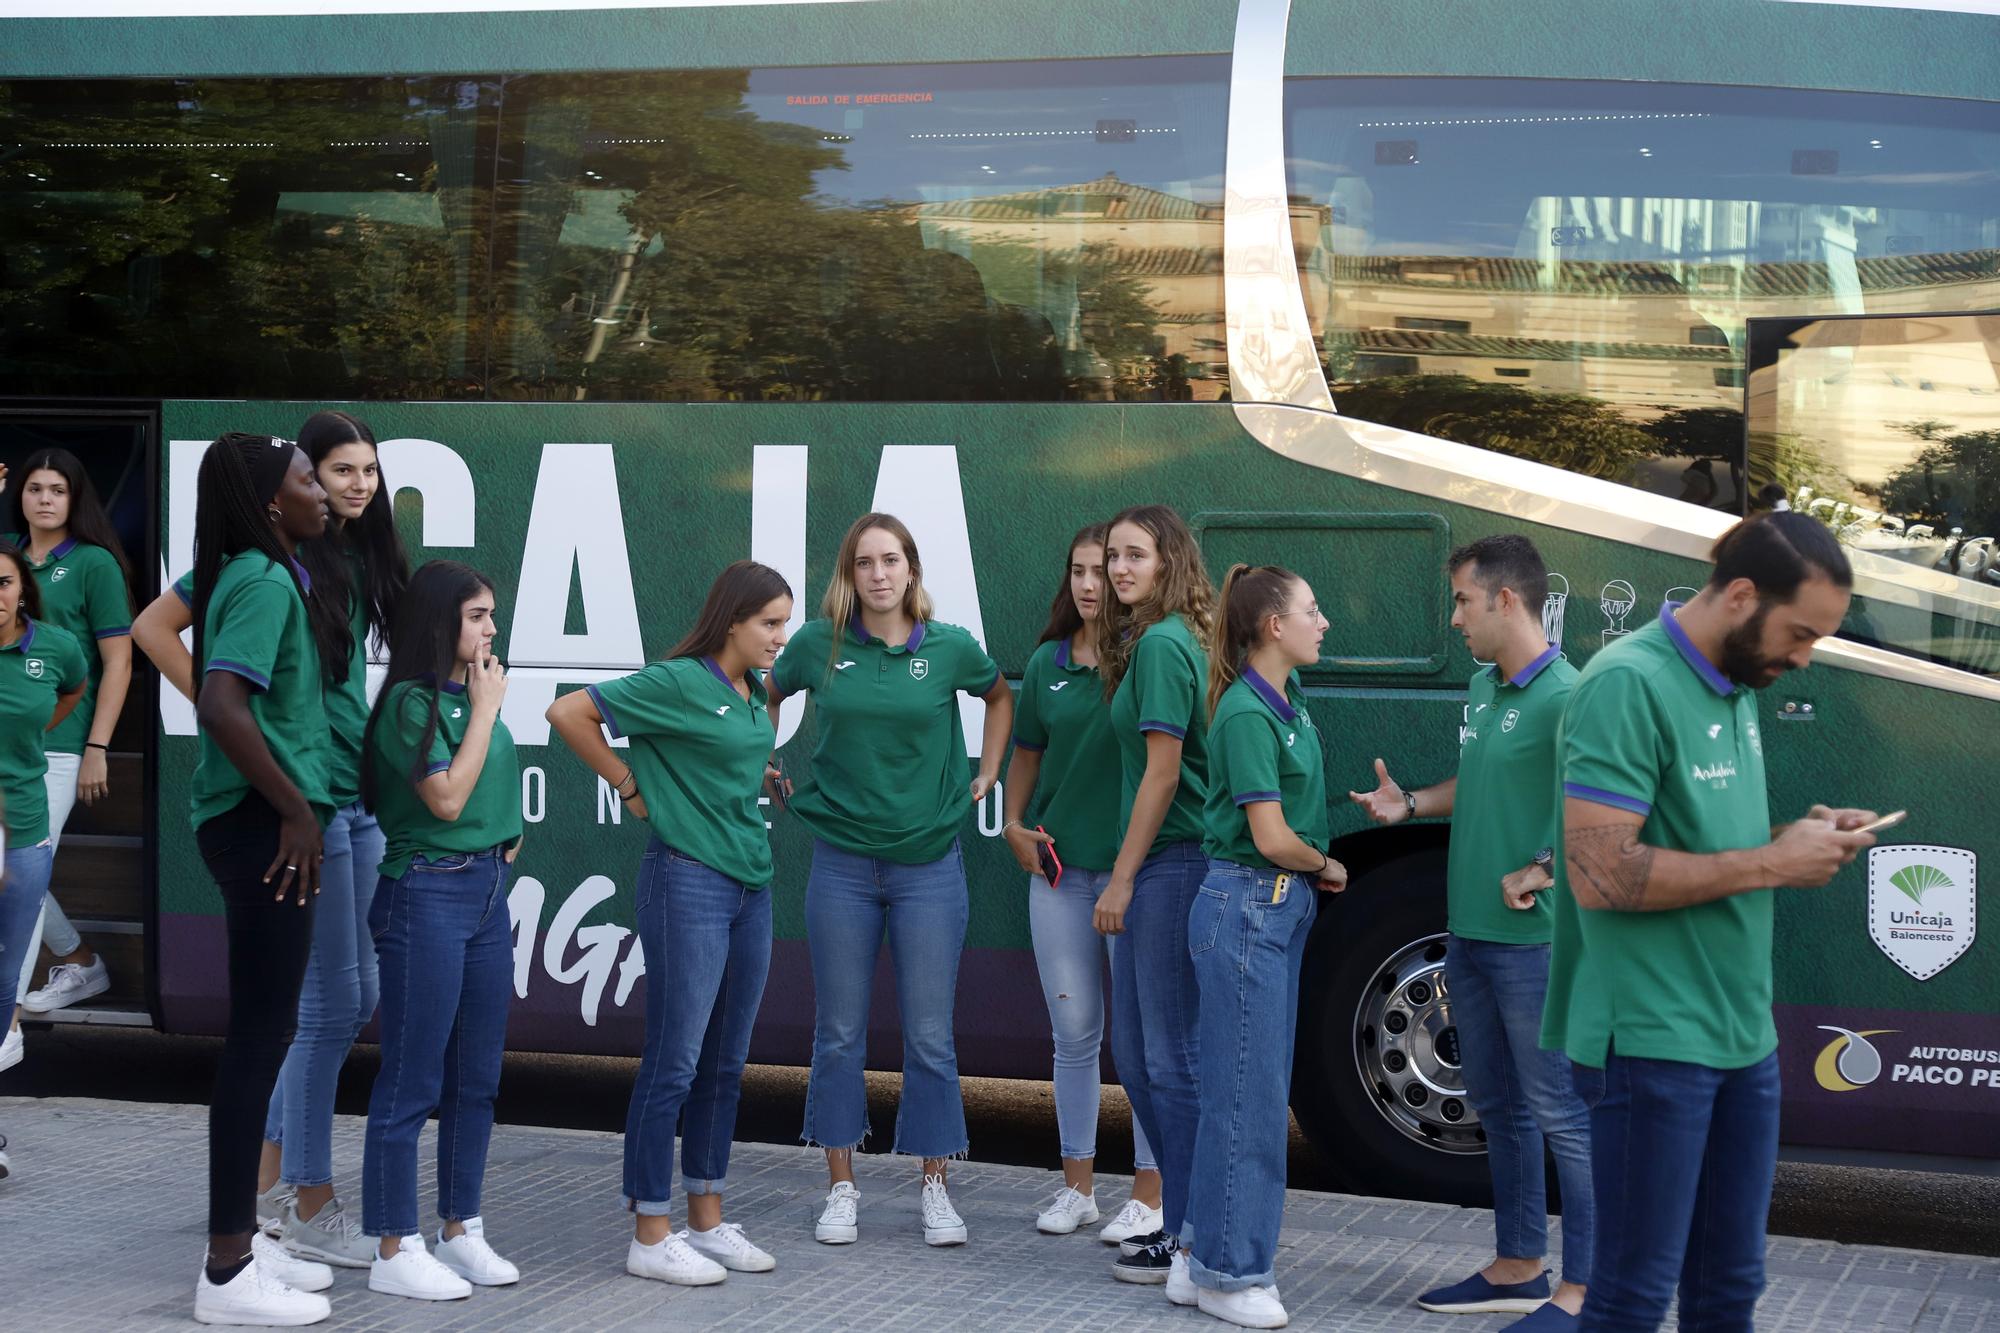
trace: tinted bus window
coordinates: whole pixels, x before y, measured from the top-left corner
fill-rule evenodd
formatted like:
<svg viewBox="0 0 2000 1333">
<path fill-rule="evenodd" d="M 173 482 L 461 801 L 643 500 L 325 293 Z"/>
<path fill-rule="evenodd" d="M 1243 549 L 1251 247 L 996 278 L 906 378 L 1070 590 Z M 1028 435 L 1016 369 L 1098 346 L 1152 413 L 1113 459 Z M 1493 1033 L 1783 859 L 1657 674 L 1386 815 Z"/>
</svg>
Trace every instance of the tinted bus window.
<svg viewBox="0 0 2000 1333">
<path fill-rule="evenodd" d="M 512 257 L 494 373 L 498 396 L 544 399 L 850 401 L 1218 398 L 1227 383 L 1221 308 L 1221 179 L 1226 118 L 1226 59 L 1201 58 L 545 77 L 508 81 L 506 142 L 519 159 L 503 165 L 496 250 Z"/>
<path fill-rule="evenodd" d="M 476 80 L 376 79 L 372 80 L 20 81 L 0 84 L 0 140 L 11 148 L 0 168 L 0 393 L 171 396 L 454 398 L 482 395 L 483 360 L 470 315 L 484 271 L 481 140 L 490 123 L 490 90 Z"/>
<path fill-rule="evenodd" d="M 2000 307 L 2000 109 L 1994 103 L 1644 83 L 1318 78 L 1287 85 L 1287 143 L 1302 276 L 1326 371 L 1341 412 L 1509 452 L 1729 512 L 1741 512 L 1763 484 L 1807 485 L 1821 460 L 1743 450 L 1744 321 L 1754 316 L 1969 310 Z"/>
</svg>

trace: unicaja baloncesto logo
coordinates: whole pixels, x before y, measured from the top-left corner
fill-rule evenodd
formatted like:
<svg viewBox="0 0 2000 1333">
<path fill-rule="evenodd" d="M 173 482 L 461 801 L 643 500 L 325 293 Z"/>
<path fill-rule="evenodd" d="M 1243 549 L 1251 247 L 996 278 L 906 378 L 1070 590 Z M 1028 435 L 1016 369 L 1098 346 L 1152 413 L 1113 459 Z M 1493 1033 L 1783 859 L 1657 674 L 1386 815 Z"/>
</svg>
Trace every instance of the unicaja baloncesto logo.
<svg viewBox="0 0 2000 1333">
<path fill-rule="evenodd" d="M 1871 848 L 1868 860 L 1868 927 L 1872 939 L 1889 959 L 1918 981 L 1927 980 L 1961 957 L 1976 939 L 1976 856 L 1965 849 L 1914 845 L 1894 845 Z"/>
</svg>

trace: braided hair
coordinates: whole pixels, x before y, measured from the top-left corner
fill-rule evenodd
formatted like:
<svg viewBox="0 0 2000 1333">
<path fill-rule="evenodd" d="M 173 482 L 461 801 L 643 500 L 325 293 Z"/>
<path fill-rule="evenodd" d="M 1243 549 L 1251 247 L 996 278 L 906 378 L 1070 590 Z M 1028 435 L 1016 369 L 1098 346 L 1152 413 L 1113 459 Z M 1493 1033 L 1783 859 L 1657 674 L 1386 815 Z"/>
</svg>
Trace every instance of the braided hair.
<svg viewBox="0 0 2000 1333">
<path fill-rule="evenodd" d="M 280 442 L 269 436 L 230 431 L 213 442 L 203 454 L 198 473 L 195 524 L 192 615 L 197 698 L 205 675 L 205 635 L 209 604 L 227 558 L 252 549 L 264 554 L 293 580 L 306 607 L 309 627 L 322 663 L 345 662 L 351 654 L 352 637 L 343 608 L 307 595 L 295 564 L 274 531 L 253 475 L 253 461 Z"/>
</svg>

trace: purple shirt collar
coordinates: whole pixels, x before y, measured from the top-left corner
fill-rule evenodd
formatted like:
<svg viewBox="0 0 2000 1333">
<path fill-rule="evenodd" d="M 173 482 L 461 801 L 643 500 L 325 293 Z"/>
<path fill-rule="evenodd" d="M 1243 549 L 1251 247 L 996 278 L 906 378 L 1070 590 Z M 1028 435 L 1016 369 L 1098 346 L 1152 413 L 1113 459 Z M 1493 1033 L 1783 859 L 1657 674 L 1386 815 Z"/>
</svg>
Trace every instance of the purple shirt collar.
<svg viewBox="0 0 2000 1333">
<path fill-rule="evenodd" d="M 1544 651 L 1524 667 L 1514 676 L 1506 679 L 1505 683 L 1516 688 L 1526 688 L 1541 672 L 1561 655 L 1561 648 L 1551 642 Z M 1497 676 L 1500 670 L 1496 664 L 1491 670 Z"/>
<path fill-rule="evenodd" d="M 1676 613 L 1685 603 L 1666 601 L 1657 618 L 1665 633 L 1685 661 L 1712 691 L 1724 698 L 1734 693 L 1736 687 L 1692 642 L 1678 623 Z"/>
<path fill-rule="evenodd" d="M 289 562 L 291 568 L 299 580 L 302 590 L 309 596 L 312 592 L 312 580 L 309 572 L 302 563 L 295 558 L 291 558 Z"/>
<path fill-rule="evenodd" d="M 850 632 L 860 643 L 881 642 L 868 633 L 858 612 L 851 619 L 849 625 Z M 925 623 L 917 620 L 908 639 L 901 647 L 905 651 L 914 652 L 920 647 L 925 635 Z"/>
<path fill-rule="evenodd" d="M 1289 724 L 1296 720 L 1296 711 L 1282 692 L 1276 690 L 1258 673 L 1246 665 L 1240 678 L 1248 684 L 1250 689 L 1283 721 Z"/>
<path fill-rule="evenodd" d="M 52 549 L 43 564 L 64 558 L 75 549 L 78 544 L 78 539 L 69 537 Z"/>
<path fill-rule="evenodd" d="M 17 650 L 25 653 L 30 649 L 34 635 L 35 623 L 31 618 L 23 614 L 20 618 L 24 627 L 21 634 L 14 643 L 8 646 L 7 650 Z"/>
</svg>

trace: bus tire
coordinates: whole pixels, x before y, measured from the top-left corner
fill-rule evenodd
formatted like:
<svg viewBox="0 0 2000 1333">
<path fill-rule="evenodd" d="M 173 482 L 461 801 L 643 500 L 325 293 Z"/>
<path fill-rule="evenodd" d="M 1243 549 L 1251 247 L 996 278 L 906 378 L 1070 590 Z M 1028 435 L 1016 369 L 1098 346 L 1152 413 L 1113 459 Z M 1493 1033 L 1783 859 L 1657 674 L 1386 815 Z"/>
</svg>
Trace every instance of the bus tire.
<svg viewBox="0 0 2000 1333">
<path fill-rule="evenodd" d="M 1483 1135 L 1464 1095 L 1448 1000 L 1438 983 L 1444 957 L 1446 852 L 1442 846 L 1412 850 L 1362 871 L 1341 895 L 1325 898 L 1304 960 L 1291 1105 L 1307 1139 L 1326 1157 L 1346 1190 L 1380 1196 L 1490 1206 L 1491 1193 Z"/>
</svg>

